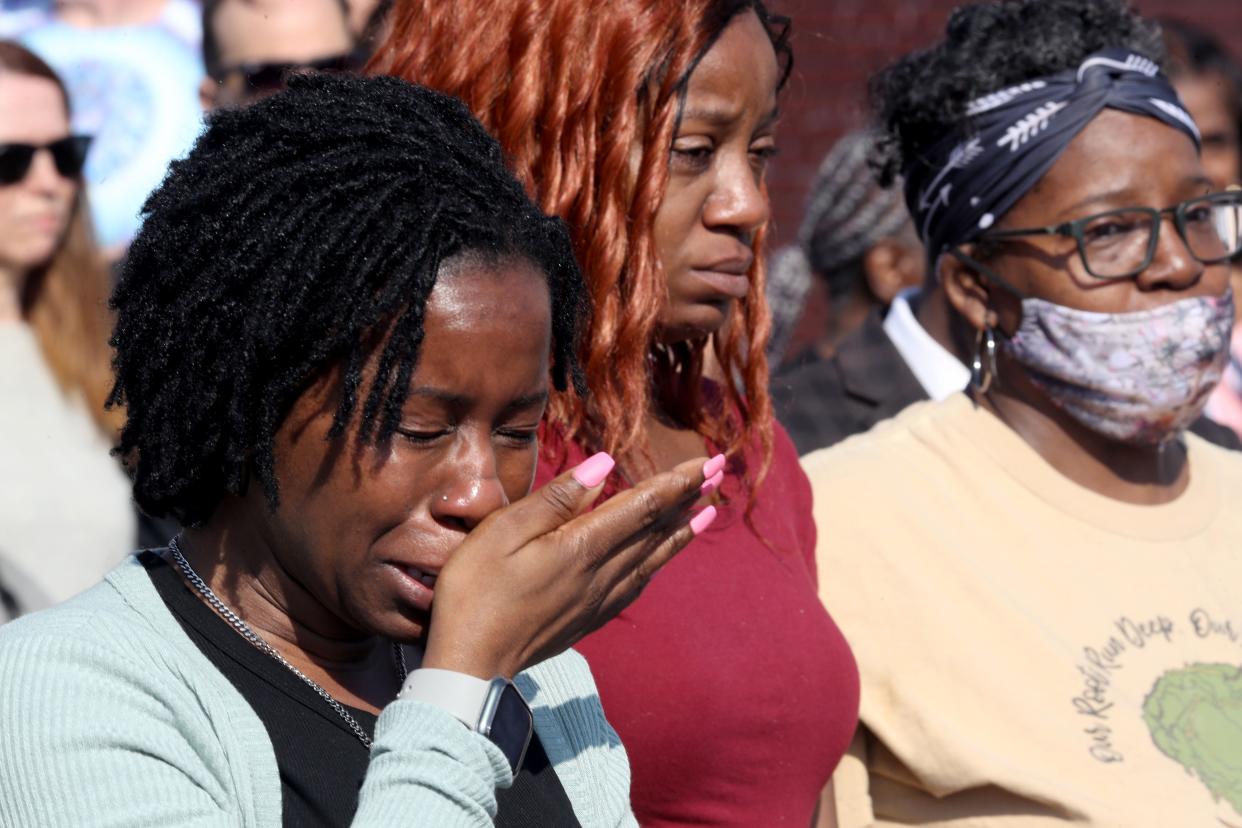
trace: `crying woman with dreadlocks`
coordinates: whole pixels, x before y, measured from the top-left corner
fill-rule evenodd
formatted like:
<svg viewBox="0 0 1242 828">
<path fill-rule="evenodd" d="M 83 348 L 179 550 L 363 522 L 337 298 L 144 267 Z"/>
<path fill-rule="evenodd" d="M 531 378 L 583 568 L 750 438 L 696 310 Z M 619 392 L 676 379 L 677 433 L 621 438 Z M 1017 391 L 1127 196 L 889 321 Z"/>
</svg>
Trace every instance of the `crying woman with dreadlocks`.
<svg viewBox="0 0 1242 828">
<path fill-rule="evenodd" d="M 0 825 L 427 825 L 578 825 L 636 825 L 629 803 L 629 762 L 601 707 L 590 670 L 570 645 L 617 614 L 715 515 L 692 507 L 710 489 L 702 456 L 650 477 L 592 510 L 615 463 L 600 452 L 529 494 L 537 463 L 538 427 L 552 390 L 571 395 L 585 390 L 577 349 L 585 290 L 564 222 L 541 213 L 507 167 L 500 147 L 459 101 L 393 78 L 294 77 L 288 89 L 248 108 L 221 110 L 151 198 L 111 303 L 117 309 L 115 400 L 128 406 L 119 449 L 134 474 L 134 499 L 151 515 L 176 519 L 183 529 L 165 548 L 133 555 L 79 597 L 0 628 Z"/>
</svg>

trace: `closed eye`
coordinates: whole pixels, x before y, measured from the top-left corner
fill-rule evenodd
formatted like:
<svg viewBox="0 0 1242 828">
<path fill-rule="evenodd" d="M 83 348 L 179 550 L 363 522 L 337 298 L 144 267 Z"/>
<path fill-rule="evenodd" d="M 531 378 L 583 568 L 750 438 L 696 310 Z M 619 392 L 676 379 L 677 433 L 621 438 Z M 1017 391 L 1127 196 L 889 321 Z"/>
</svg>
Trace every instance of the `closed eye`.
<svg viewBox="0 0 1242 828">
<path fill-rule="evenodd" d="M 533 443 L 537 440 L 537 426 L 528 428 L 512 428 L 500 429 L 495 433 L 502 439 L 516 446 L 527 446 Z"/>
<path fill-rule="evenodd" d="M 451 434 L 452 429 L 423 430 L 407 429 L 397 429 L 397 433 L 409 442 L 417 445 L 424 446 L 432 444 L 438 440 Z"/>
<path fill-rule="evenodd" d="M 670 166 L 675 169 L 697 173 L 705 170 L 710 167 L 716 149 L 711 145 L 700 144 L 692 146 L 684 147 L 673 146 L 670 155 Z"/>
</svg>

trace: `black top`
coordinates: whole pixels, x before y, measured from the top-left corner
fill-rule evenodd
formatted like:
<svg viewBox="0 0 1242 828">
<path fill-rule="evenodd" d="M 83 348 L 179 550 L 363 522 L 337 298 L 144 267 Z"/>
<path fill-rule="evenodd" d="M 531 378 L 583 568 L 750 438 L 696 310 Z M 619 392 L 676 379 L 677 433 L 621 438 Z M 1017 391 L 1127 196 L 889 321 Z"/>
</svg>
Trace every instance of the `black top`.
<svg viewBox="0 0 1242 828">
<path fill-rule="evenodd" d="M 159 594 L 186 633 L 218 670 L 229 679 L 258 715 L 271 738 L 281 781 L 283 825 L 291 826 L 346 826 L 352 821 L 358 805 L 358 796 L 369 762 L 369 752 L 341 717 L 319 695 L 279 663 L 242 638 L 186 585 L 175 568 L 160 556 L 148 551 L 139 556 Z M 568 798 L 535 733 L 523 764 L 511 788 L 497 791 L 498 813 L 495 825 L 513 828 L 535 828 L 539 826 L 580 826 Z M 373 734 L 377 716 L 361 709 L 346 708 L 369 737 Z"/>
</svg>

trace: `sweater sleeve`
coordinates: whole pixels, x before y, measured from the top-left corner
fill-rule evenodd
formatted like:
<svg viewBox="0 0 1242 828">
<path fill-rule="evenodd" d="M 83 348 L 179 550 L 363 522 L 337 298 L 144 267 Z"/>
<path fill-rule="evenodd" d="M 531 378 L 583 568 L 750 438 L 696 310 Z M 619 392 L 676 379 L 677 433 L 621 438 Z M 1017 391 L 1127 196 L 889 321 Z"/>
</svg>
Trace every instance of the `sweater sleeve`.
<svg viewBox="0 0 1242 828">
<path fill-rule="evenodd" d="M 490 826 L 497 812 L 495 790 L 513 784 L 506 756 L 489 740 L 465 728 L 455 718 L 433 706 L 409 700 L 397 700 L 386 707 L 377 724 L 376 739 L 354 826 L 388 826 L 402 823 L 411 814 L 419 814 L 420 821 L 439 826 Z M 572 649 L 516 676 L 515 682 L 531 706 L 539 736 L 584 828 L 638 828 L 629 803 L 630 769 L 625 749 L 605 717 L 587 661 Z"/>
<path fill-rule="evenodd" d="M 385 707 L 378 721 L 368 771 L 360 793 L 359 808 L 352 824 L 358 828 L 400 825 L 416 814 L 421 823 L 449 828 L 492 825 L 497 809 L 495 789 L 512 785 L 511 769 L 502 751 L 487 738 L 469 730 L 448 713 L 422 702 L 398 699 Z"/>
<path fill-rule="evenodd" d="M 279 781 L 271 741 L 258 718 L 222 675 L 201 673 L 208 663 L 185 657 L 153 628 L 86 603 L 76 609 L 65 605 L 15 621 L 0 629 L 0 825 L 109 828 L 133 825 L 266 828 L 281 824 Z M 492 825 L 497 811 L 496 790 L 512 784 L 512 775 L 502 750 L 437 707 L 411 700 L 390 702 L 378 718 L 371 758 L 353 825 L 367 828 L 416 822 L 450 828 Z M 634 826 L 628 807 L 629 769 L 622 747 L 604 718 L 586 665 L 574 654 L 574 670 L 544 671 L 546 693 L 532 704 L 558 774 L 565 773 L 578 810 L 585 801 L 594 807 L 588 826 Z"/>
<path fill-rule="evenodd" d="M 273 751 L 269 740 L 235 743 L 239 728 L 220 718 L 220 708 L 165 670 L 155 669 L 139 655 L 129 659 L 117 648 L 117 635 L 94 636 L 83 613 L 76 624 L 65 624 L 63 614 L 28 621 L 52 620 L 55 625 L 31 624 L 37 633 L 0 636 L 0 825 L 97 826 L 278 826 L 280 813 L 264 813 L 258 787 L 277 780 L 247 778 L 248 762 L 234 762 L 237 752 Z M 495 790 L 513 783 L 506 757 L 491 741 L 468 730 L 446 712 L 420 702 L 401 700 L 390 703 L 379 717 L 371 760 L 353 825 L 364 828 L 404 824 L 416 813 L 419 823 L 446 827 L 491 826 L 497 810 Z"/>
<path fill-rule="evenodd" d="M 188 686 L 172 687 L 168 674 L 127 655 L 107 634 L 107 623 L 93 624 L 86 612 L 48 617 L 33 616 L 8 624 L 0 644 L 0 825 L 18 826 L 120 826 L 143 825 L 214 826 L 256 825 L 264 820 L 254 810 L 254 800 L 238 796 L 210 722 Z"/>
<path fill-rule="evenodd" d="M 572 803 L 576 816 L 585 828 L 638 828 L 630 803 L 631 772 L 627 753 L 616 732 L 606 718 L 589 665 L 576 650 L 571 649 L 518 675 L 514 681 L 531 704 L 540 738 Z"/>
</svg>

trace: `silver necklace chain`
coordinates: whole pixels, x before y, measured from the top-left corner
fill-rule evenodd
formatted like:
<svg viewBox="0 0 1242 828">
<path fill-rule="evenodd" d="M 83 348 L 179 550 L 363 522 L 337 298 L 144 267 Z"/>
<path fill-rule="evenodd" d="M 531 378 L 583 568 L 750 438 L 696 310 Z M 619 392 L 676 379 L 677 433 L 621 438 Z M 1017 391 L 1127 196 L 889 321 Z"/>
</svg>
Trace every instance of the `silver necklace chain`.
<svg viewBox="0 0 1242 828">
<path fill-rule="evenodd" d="M 213 592 L 207 584 L 193 569 L 181 551 L 178 539 L 174 537 L 168 544 L 175 561 L 187 580 L 210 606 L 219 614 L 244 638 L 261 651 L 280 663 L 318 694 L 346 723 L 367 749 L 371 750 L 372 740 L 342 704 L 317 683 L 292 664 L 279 652 L 257 634 Z M 399 683 L 403 685 L 408 673 L 403 651 L 398 643 L 393 642 L 392 650 Z"/>
</svg>

